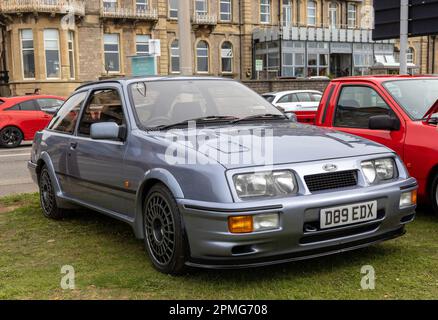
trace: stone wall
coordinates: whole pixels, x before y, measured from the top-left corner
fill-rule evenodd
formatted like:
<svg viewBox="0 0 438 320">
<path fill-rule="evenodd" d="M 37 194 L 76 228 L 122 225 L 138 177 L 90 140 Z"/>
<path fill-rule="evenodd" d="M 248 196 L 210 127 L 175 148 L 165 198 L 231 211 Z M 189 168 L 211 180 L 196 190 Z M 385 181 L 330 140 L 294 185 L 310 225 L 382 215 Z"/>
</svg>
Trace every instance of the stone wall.
<svg viewBox="0 0 438 320">
<path fill-rule="evenodd" d="M 296 79 L 292 80 L 264 80 L 244 81 L 241 82 L 246 85 L 252 89 L 260 94 L 271 92 L 281 91 L 296 90 L 317 90 L 323 92 L 328 85 L 330 81 L 328 80 L 319 80 Z"/>
</svg>

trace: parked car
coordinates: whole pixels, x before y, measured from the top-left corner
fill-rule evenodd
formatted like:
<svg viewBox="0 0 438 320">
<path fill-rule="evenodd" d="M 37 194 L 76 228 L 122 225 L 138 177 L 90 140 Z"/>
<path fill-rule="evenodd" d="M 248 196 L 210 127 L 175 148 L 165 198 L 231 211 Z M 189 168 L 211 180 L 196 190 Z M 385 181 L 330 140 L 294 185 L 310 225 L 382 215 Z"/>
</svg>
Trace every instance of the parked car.
<svg viewBox="0 0 438 320">
<path fill-rule="evenodd" d="M 405 225 L 413 220 L 415 215 L 417 182 L 408 173 L 398 156 L 384 146 L 350 135 L 293 122 L 257 94 L 238 82 L 220 78 L 157 78 L 108 80 L 81 86 L 66 102 L 46 129 L 36 135 L 28 166 L 34 180 L 39 184 L 41 205 L 45 216 L 56 219 L 64 217 L 66 210 L 77 205 L 90 208 L 130 224 L 138 238 L 144 239 L 146 250 L 154 266 L 164 273 L 181 273 L 185 266 L 213 268 L 230 268 L 266 265 L 333 254 L 363 247 L 403 235 Z M 253 157 L 262 144 L 270 151 L 260 158 Z"/>
<path fill-rule="evenodd" d="M 44 129 L 51 120 L 52 116 L 62 104 L 65 98 L 54 96 L 44 96 L 40 95 L 36 96 L 25 96 L 6 98 L 0 97 L 0 147 L 4 147 L 11 148 L 19 146 L 23 140 L 33 140 L 35 133 L 40 130 Z"/>
<path fill-rule="evenodd" d="M 438 77 L 422 76 L 370 76 L 366 77 L 358 77 L 344 78 L 333 80 L 326 90 L 321 103 L 316 120 L 316 125 L 331 128 L 363 137 L 385 145 L 398 153 L 410 172 L 419 182 L 419 200 L 425 203 L 431 203 L 436 214 L 438 214 L 438 114 Z"/>
<path fill-rule="evenodd" d="M 292 112 L 296 114 L 298 121 L 304 123 L 314 123 L 316 114 L 320 101 L 322 97 L 322 93 L 318 91 L 312 90 L 297 90 L 293 91 L 284 91 L 280 92 L 268 93 L 262 95 L 266 100 L 270 102 L 275 106 L 281 108 L 284 112 L 288 113 Z"/>
</svg>

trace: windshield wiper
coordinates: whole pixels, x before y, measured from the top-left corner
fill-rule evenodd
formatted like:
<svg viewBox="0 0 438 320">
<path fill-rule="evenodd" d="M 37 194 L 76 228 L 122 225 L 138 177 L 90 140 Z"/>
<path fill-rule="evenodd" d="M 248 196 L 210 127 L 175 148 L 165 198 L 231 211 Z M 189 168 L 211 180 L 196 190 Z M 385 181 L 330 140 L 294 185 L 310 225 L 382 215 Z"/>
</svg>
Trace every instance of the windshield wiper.
<svg viewBox="0 0 438 320">
<path fill-rule="evenodd" d="M 233 124 L 246 121 L 263 120 L 276 120 L 280 119 L 284 120 L 288 120 L 288 117 L 284 115 L 280 114 L 260 114 L 258 115 L 254 115 L 245 117 L 230 121 L 231 124 Z"/>
<path fill-rule="evenodd" d="M 176 127 L 188 125 L 191 122 L 195 122 L 196 124 L 207 123 L 212 123 L 222 121 L 227 121 L 227 122 L 238 119 L 237 117 L 231 116 L 209 116 L 207 117 L 203 117 L 186 120 L 176 123 L 168 125 L 163 125 L 152 128 L 150 129 L 153 130 L 165 130 L 170 129 Z"/>
</svg>

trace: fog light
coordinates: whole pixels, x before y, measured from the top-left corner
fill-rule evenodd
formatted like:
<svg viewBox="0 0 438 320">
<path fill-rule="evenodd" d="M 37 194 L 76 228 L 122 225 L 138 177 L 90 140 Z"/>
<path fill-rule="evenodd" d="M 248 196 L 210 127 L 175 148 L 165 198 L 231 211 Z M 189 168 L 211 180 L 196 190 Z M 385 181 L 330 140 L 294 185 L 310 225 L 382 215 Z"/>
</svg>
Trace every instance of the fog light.
<svg viewBox="0 0 438 320">
<path fill-rule="evenodd" d="M 267 230 L 278 229 L 279 227 L 279 215 L 277 214 L 262 214 L 260 215 L 256 215 L 253 217 L 253 221 L 254 231 L 262 231 Z"/>
<path fill-rule="evenodd" d="M 413 190 L 415 191 L 405 192 L 407 193 L 402 193 L 400 200 L 400 208 L 412 206 L 417 204 L 417 190 Z"/>
<path fill-rule="evenodd" d="M 250 233 L 254 231 L 253 224 L 253 220 L 252 216 L 236 216 L 232 217 L 229 217 L 228 220 L 229 231 L 232 233 Z"/>
</svg>

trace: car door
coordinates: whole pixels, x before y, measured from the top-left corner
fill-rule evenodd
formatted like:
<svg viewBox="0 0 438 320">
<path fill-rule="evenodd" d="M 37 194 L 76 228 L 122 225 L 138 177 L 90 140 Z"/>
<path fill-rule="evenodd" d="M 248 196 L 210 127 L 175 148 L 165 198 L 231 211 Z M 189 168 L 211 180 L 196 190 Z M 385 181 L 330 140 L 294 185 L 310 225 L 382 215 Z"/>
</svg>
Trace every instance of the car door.
<svg viewBox="0 0 438 320">
<path fill-rule="evenodd" d="M 383 97 L 383 95 L 377 87 L 370 85 L 345 85 L 341 87 L 339 96 L 334 110 L 333 127 L 338 130 L 360 136 L 377 142 L 385 145 L 396 152 L 402 157 L 404 156 L 404 143 L 406 130 L 404 121 Z M 399 119 L 401 123 L 400 129 L 395 131 L 383 130 L 373 130 L 369 129 L 369 119 L 374 116 L 387 115 Z"/>
<path fill-rule="evenodd" d="M 123 103 L 121 87 L 111 86 L 92 90 L 89 96 L 81 114 L 81 119 L 78 125 L 76 135 L 71 139 L 68 154 L 68 174 L 72 188 L 72 195 L 76 199 L 94 207 L 110 211 L 114 214 L 125 215 L 129 213 L 127 208 L 132 208 L 132 204 L 135 194 L 129 191 L 125 184 L 124 173 L 124 159 L 127 147 L 127 141 L 117 140 L 93 140 L 90 136 L 90 128 L 93 123 L 114 122 L 121 126 L 127 126 L 126 116 L 126 108 Z"/>
<path fill-rule="evenodd" d="M 301 106 L 298 99 L 296 94 L 294 93 L 290 93 L 284 95 L 279 98 L 277 103 L 274 105 L 282 108 L 287 112 L 290 112 L 298 110 L 302 107 Z"/>
<path fill-rule="evenodd" d="M 19 104 L 21 121 L 23 129 L 25 133 L 25 137 L 29 140 L 33 138 L 36 132 L 44 129 L 48 125 L 52 118 L 53 117 L 41 111 L 40 108 L 34 99 L 30 100 L 27 100 L 20 103 Z"/>
<path fill-rule="evenodd" d="M 315 102 L 315 100 L 309 92 L 300 92 L 296 94 L 299 102 L 299 110 L 302 111 L 316 111 L 317 108 L 319 104 L 319 102 Z"/>
<path fill-rule="evenodd" d="M 83 91 L 74 94 L 67 100 L 57 114 L 52 120 L 48 127 L 44 136 L 44 143 L 46 150 L 50 156 L 55 172 L 61 185 L 61 189 L 66 196 L 72 196 L 72 190 L 71 186 L 68 182 L 67 154 L 70 144 L 71 138 L 75 131 L 81 108 L 86 99 L 88 93 L 87 91 Z"/>
</svg>

